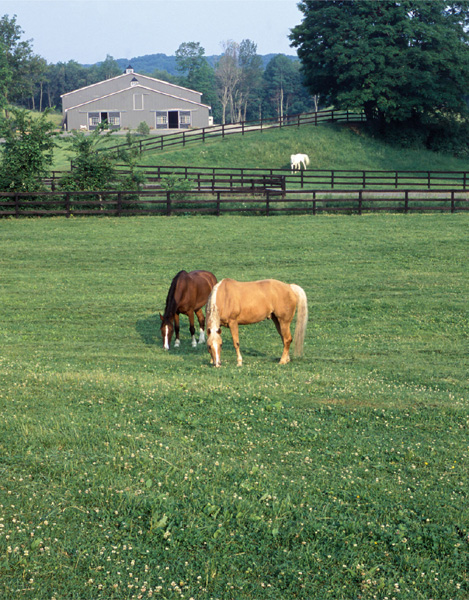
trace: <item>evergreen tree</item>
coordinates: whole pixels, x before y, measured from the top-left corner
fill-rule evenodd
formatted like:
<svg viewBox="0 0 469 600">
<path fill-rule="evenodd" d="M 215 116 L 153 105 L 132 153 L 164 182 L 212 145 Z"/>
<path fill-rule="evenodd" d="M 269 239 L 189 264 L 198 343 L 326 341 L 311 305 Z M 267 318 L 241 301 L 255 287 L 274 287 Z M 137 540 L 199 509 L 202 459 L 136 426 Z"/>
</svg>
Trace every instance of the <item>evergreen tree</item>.
<svg viewBox="0 0 469 600">
<path fill-rule="evenodd" d="M 298 5 L 304 15 L 302 23 L 294 28 L 290 36 L 293 46 L 297 47 L 306 83 L 312 93 L 328 97 L 337 107 L 363 109 L 368 118 L 379 117 L 382 122 L 413 120 L 417 122 L 439 110 L 447 113 L 463 111 L 465 107 L 464 96 L 467 92 L 469 81 L 469 50 L 466 30 L 469 14 L 469 1 L 425 0 L 304 0 Z"/>
</svg>

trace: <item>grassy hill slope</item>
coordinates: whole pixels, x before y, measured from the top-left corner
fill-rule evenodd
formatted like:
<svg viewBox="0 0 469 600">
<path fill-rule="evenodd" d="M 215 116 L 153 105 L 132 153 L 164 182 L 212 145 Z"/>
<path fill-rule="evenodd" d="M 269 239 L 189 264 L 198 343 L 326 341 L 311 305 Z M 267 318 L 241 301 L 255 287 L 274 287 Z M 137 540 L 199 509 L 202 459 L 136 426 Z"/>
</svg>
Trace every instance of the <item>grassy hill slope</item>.
<svg viewBox="0 0 469 600">
<path fill-rule="evenodd" d="M 332 124 L 325 124 L 317 127 L 313 125 L 249 132 L 244 135 L 236 134 L 202 143 L 196 142 L 162 151 L 156 150 L 143 152 L 138 164 L 147 165 L 171 165 L 184 166 L 289 168 L 289 158 L 292 153 L 307 153 L 311 160 L 310 169 L 383 170 L 423 170 L 464 171 L 468 169 L 467 161 L 450 156 L 419 149 L 405 149 L 387 144 L 383 141 L 365 134 L 359 128 Z M 62 141 L 56 153 L 54 169 L 69 169 L 70 157 L 65 151 L 65 145 Z M 113 139 L 113 144 L 123 141 L 121 136 L 116 135 Z"/>
<path fill-rule="evenodd" d="M 404 149 L 391 145 L 362 133 L 358 128 L 332 125 L 290 127 L 230 136 L 205 143 L 188 144 L 185 148 L 176 146 L 173 150 L 145 152 L 139 162 L 148 165 L 186 165 L 195 166 L 289 168 L 290 153 L 307 153 L 311 160 L 310 169 L 411 170 L 467 170 L 467 161 L 446 155 L 418 149 Z"/>
</svg>

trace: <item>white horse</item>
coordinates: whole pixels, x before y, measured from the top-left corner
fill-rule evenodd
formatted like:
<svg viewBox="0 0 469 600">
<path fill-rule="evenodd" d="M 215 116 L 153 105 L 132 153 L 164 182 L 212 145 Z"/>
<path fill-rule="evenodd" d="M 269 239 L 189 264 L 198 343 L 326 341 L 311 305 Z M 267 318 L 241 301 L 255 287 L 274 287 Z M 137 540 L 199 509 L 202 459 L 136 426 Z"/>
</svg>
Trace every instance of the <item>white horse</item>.
<svg viewBox="0 0 469 600">
<path fill-rule="evenodd" d="M 301 170 L 301 168 L 306 169 L 310 162 L 308 155 L 304 154 L 295 154 L 290 156 L 291 170 L 292 172 Z"/>
</svg>

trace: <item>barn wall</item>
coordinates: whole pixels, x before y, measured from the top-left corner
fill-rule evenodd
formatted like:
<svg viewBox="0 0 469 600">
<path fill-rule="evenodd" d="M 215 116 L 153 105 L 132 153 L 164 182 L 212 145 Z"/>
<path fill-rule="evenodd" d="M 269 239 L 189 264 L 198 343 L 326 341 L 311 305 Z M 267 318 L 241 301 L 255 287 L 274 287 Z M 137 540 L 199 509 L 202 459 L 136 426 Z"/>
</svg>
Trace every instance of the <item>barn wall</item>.
<svg viewBox="0 0 469 600">
<path fill-rule="evenodd" d="M 203 105 L 173 96 L 169 96 L 140 86 L 135 86 L 119 93 L 94 100 L 67 110 L 67 130 L 85 128 L 89 129 L 90 123 L 89 119 L 90 113 L 118 113 L 120 117 L 119 129 L 136 129 L 141 122 L 146 122 L 152 130 L 156 128 L 156 113 L 164 111 L 190 111 L 190 127 L 207 127 L 209 120 L 209 106 Z M 158 129 L 159 133 L 164 133 L 165 129 Z M 168 132 L 174 132 L 173 128 Z"/>
</svg>

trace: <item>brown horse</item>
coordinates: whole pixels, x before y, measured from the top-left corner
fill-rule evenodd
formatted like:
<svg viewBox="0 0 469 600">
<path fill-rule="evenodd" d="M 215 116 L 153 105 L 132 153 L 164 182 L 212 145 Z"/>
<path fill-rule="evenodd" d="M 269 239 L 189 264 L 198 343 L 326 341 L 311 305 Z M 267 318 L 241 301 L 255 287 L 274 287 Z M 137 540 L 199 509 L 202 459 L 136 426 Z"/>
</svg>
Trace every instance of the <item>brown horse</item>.
<svg viewBox="0 0 469 600">
<path fill-rule="evenodd" d="M 298 309 L 297 322 L 295 330 L 294 345 L 295 354 L 301 356 L 308 317 L 307 297 L 303 289 L 295 284 L 288 284 L 277 280 L 271 279 L 249 282 L 239 282 L 232 279 L 222 279 L 213 289 L 207 303 L 207 329 L 208 337 L 207 342 L 212 364 L 217 367 L 221 364 L 221 349 L 222 343 L 220 326 L 229 327 L 237 355 L 237 365 L 242 366 L 242 357 L 240 352 L 239 343 L 238 325 L 257 323 L 265 319 L 272 319 L 283 341 L 283 353 L 279 364 L 286 364 L 290 361 L 289 350 L 292 339 L 290 328 L 296 309 Z"/>
<path fill-rule="evenodd" d="M 175 347 L 180 346 L 179 329 L 179 313 L 186 314 L 189 318 L 192 347 L 197 347 L 197 341 L 195 337 L 194 312 L 197 316 L 200 327 L 199 343 L 203 343 L 205 339 L 204 331 L 205 325 L 205 320 L 202 308 L 206 303 L 213 286 L 217 283 L 217 279 L 211 272 L 200 270 L 188 272 L 181 270 L 173 279 L 167 295 L 165 311 L 163 315 L 160 314 L 161 322 L 161 331 L 164 349 L 169 351 L 173 330 L 176 334 Z"/>
</svg>

